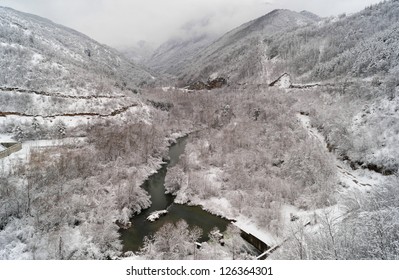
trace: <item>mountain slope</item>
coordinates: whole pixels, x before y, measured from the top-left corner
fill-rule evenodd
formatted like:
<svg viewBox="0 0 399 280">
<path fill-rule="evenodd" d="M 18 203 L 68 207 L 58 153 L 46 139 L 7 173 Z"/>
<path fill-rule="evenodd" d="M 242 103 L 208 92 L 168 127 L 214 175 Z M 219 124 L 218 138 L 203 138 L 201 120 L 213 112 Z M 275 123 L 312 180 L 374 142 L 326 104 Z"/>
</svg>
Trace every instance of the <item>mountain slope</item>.
<svg viewBox="0 0 399 280">
<path fill-rule="evenodd" d="M 229 32 L 210 45 L 200 50 L 189 59 L 183 56 L 182 60 L 169 65 L 167 72 L 178 77 L 182 86 L 193 83 L 199 80 L 205 81 L 211 76 L 221 76 L 227 78 L 230 83 L 245 82 L 264 84 L 269 84 L 284 73 L 289 73 L 296 81 L 309 82 L 336 79 L 341 79 L 345 77 L 367 77 L 387 74 L 391 77 L 395 76 L 399 66 L 398 55 L 399 43 L 397 33 L 399 29 L 399 1 L 388 1 L 368 7 L 364 10 L 351 16 L 342 15 L 336 18 L 323 19 L 307 11 L 298 13 L 287 10 L 276 10 L 264 16 L 247 23 Z"/>
<path fill-rule="evenodd" d="M 111 93 L 116 90 L 128 88 L 133 89 L 152 80 L 151 75 L 139 67 L 125 60 L 121 55 L 111 48 L 100 44 L 81 33 L 54 23 L 46 19 L 37 16 L 16 11 L 12 9 L 0 7 L 0 57 L 2 57 L 0 64 L 0 85 L 5 86 L 16 87 L 53 92 L 61 92 L 74 95 L 88 94 Z"/>
<path fill-rule="evenodd" d="M 277 75 L 287 72 L 306 81 L 332 79 L 347 77 L 366 77 L 378 74 L 385 75 L 399 64 L 398 55 L 399 40 L 397 35 L 399 16 L 399 1 L 388 1 L 367 8 L 359 13 L 347 17 L 343 16 L 332 20 L 325 20 L 317 27 L 305 27 L 283 33 L 279 33 L 263 38 L 268 45 L 266 61 L 268 69 Z"/>
<path fill-rule="evenodd" d="M 286 30 L 310 24 L 316 22 L 312 17 L 288 10 L 274 10 L 264 16 L 244 24 L 237 28 L 229 32 L 213 43 L 200 51 L 190 59 L 177 69 L 172 69 L 169 73 L 178 76 L 183 84 L 191 83 L 197 80 L 206 80 L 210 75 L 215 74 L 228 78 L 232 82 L 239 81 L 251 77 L 263 67 L 257 58 L 264 51 L 264 45 L 261 39 L 262 37 Z"/>
<path fill-rule="evenodd" d="M 322 21 L 316 26 L 300 28 L 283 33 L 277 33 L 263 39 L 267 47 L 263 62 L 267 73 L 266 80 L 288 72 L 299 86 L 310 86 L 306 92 L 314 90 L 316 97 L 306 106 L 314 120 L 314 124 L 323 134 L 328 141 L 329 147 L 342 157 L 350 161 L 353 167 L 367 168 L 385 174 L 393 174 L 399 170 L 398 153 L 399 149 L 398 140 L 399 125 L 397 118 L 399 99 L 399 1 L 385 1 L 379 4 L 371 6 L 356 14 Z M 322 100 L 318 105 L 311 104 L 320 98 Z M 323 85 L 313 88 L 312 84 Z"/>
<path fill-rule="evenodd" d="M 145 41 L 140 41 L 135 44 L 118 48 L 118 49 L 124 56 L 128 58 L 135 63 L 141 64 L 148 60 L 153 54 L 155 50 L 155 45 L 149 42 Z"/>
<path fill-rule="evenodd" d="M 80 126 L 99 121 L 104 118 L 111 119 L 119 119 L 133 112 L 140 112 L 143 106 L 136 94 L 138 87 L 155 81 L 154 77 L 140 67 L 130 62 L 115 50 L 99 43 L 78 32 L 37 16 L 16 11 L 12 9 L 0 7 L 0 133 L 12 133 L 17 140 L 52 138 L 58 127 L 66 128 L 68 133 Z"/>
<path fill-rule="evenodd" d="M 151 57 L 146 61 L 146 65 L 150 68 L 162 73 L 175 73 L 178 69 L 182 67 L 201 49 L 206 47 L 216 39 L 215 37 L 207 34 L 201 34 L 186 39 L 180 38 L 173 38 L 169 40 L 156 49 Z"/>
</svg>

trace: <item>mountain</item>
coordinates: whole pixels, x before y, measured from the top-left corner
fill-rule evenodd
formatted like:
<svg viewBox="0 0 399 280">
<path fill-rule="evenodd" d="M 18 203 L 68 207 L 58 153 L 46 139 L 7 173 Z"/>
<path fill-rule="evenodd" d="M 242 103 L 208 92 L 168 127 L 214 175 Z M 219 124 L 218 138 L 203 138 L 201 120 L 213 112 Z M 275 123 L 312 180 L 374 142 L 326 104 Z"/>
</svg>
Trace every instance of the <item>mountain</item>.
<svg viewBox="0 0 399 280">
<path fill-rule="evenodd" d="M 230 82 L 238 81 L 250 77 L 261 69 L 262 65 L 258 63 L 259 54 L 263 52 L 265 46 L 261 39 L 265 36 L 269 36 L 275 33 L 315 23 L 317 21 L 308 15 L 303 14 L 287 10 L 275 10 L 259 18 L 244 24 L 237 28 L 229 32 L 208 46 L 200 50 L 190 58 L 183 57 L 184 63 L 174 68 L 172 64 L 168 65 L 168 73 L 178 76 L 183 84 L 188 84 L 200 80 L 206 80 L 213 74 L 213 76 L 222 76 L 229 79 Z"/>
<path fill-rule="evenodd" d="M 75 95 L 90 94 L 110 94 L 114 91 L 128 89 L 132 90 L 141 85 L 152 82 L 154 78 L 147 72 L 140 67 L 127 61 L 124 57 L 115 50 L 99 43 L 83 34 L 40 17 L 33 15 L 16 11 L 9 8 L 0 7 L 0 54 L 2 58 L 0 62 L 0 86 L 14 87 Z"/>
<path fill-rule="evenodd" d="M 311 12 L 304 10 L 299 13 L 305 16 L 316 21 L 318 21 L 322 20 L 322 18 L 315 14 Z"/>
<path fill-rule="evenodd" d="M 375 75 L 386 75 L 398 66 L 399 62 L 398 58 L 399 41 L 398 37 L 399 23 L 399 1 L 389 1 L 371 6 L 360 12 L 350 16 L 343 15 L 337 18 L 326 19 L 319 22 L 318 26 L 308 26 L 285 32 L 277 33 L 271 36 L 264 37 L 264 41 L 268 46 L 266 53 L 266 68 L 277 76 L 286 71 L 304 81 L 317 81 L 329 79 L 339 79 L 351 77 L 369 77 Z"/>
<path fill-rule="evenodd" d="M 146 62 L 146 66 L 159 72 L 164 73 L 175 73 L 178 69 L 182 67 L 200 50 L 204 48 L 214 41 L 217 38 L 214 36 L 209 34 L 203 33 L 204 34 L 192 36 L 188 38 L 181 38 L 179 37 L 173 38 L 164 43 L 154 51 L 153 55 Z"/>
<path fill-rule="evenodd" d="M 145 41 L 140 41 L 131 46 L 127 46 L 118 48 L 119 51 L 123 54 L 129 59 L 135 63 L 142 64 L 150 58 L 153 54 L 155 50 L 156 46 L 153 44 L 149 42 Z"/>
<path fill-rule="evenodd" d="M 298 13 L 286 10 L 277 10 L 234 29 L 214 42 L 207 36 L 184 36 L 166 43 L 156 51 L 150 63 L 163 74 L 156 78 L 112 49 L 97 43 L 84 35 L 41 18 L 4 8 L 0 9 L 0 124 L 0 156 L 8 155 L 0 163 L 0 233 L 0 259 L 116 259 L 120 257 L 136 259 L 219 259 L 232 255 L 239 259 L 251 258 L 247 251 L 240 253 L 240 230 L 227 226 L 225 247 L 216 242 L 204 243 L 199 251 L 191 245 L 201 235 L 197 229 L 191 231 L 184 221 L 174 226 L 167 223 L 156 233 L 148 232 L 140 251 L 123 253 L 121 230 L 131 226 L 133 230 L 147 227 L 147 217 L 157 197 L 146 192 L 145 181 L 159 170 L 157 179 L 173 197 L 175 203 L 198 205 L 210 212 L 235 221 L 234 225 L 260 240 L 262 247 L 275 248 L 270 257 L 286 259 L 398 259 L 399 183 L 399 0 L 390 0 L 371 6 L 356 14 L 322 19 L 307 11 Z M 142 94 L 135 94 L 135 87 L 153 82 L 159 84 L 173 75 L 178 76 L 182 85 L 207 89 L 230 83 L 224 90 L 197 93 L 172 87 L 147 87 Z M 208 27 L 205 19 L 186 24 L 189 31 Z M 174 153 L 181 154 L 180 158 L 166 168 L 164 161 Z M 23 145 L 21 150 L 9 155 L 22 145 L 8 145 L 12 137 Z M 141 215 L 132 221 L 132 216 Z"/>
<path fill-rule="evenodd" d="M 157 80 L 146 71 L 129 61 L 115 50 L 99 43 L 80 33 L 42 18 L 6 8 L 0 8 L 0 142 L 5 145 L 0 145 L 0 205 L 10 205 L 0 208 L 0 259 L 105 259 L 121 253 L 122 246 L 119 237 L 117 221 L 125 219 L 127 224 L 131 215 L 151 205 L 147 192 L 140 187 L 150 169 L 153 174 L 161 166 L 163 155 L 167 156 L 167 147 L 176 137 L 168 142 L 168 137 L 172 134 L 169 119 L 165 113 L 147 104 L 137 91 L 139 87 Z M 119 184 L 121 171 L 126 174 L 133 170 L 126 187 L 131 192 L 127 196 L 120 191 L 125 188 Z M 97 185 L 93 178 L 106 173 L 117 174 L 118 184 L 108 179 Z M 98 152 L 103 146 L 100 142 L 116 151 L 116 158 L 110 158 L 110 151 Z M 31 234 L 18 236 L 19 229 L 32 229 Z M 145 160 L 137 158 L 141 149 Z M 43 154 L 43 160 L 36 160 L 38 154 Z M 128 198 L 130 205 L 125 204 L 123 197 Z M 43 244 L 39 252 L 35 244 Z M 116 167 L 112 162 L 124 163 Z M 58 245 L 54 247 L 51 240 L 55 240 Z M 50 248 L 59 248 L 58 254 Z M 128 165 L 122 157 L 133 163 Z M 65 164 L 73 167 L 75 172 L 68 168 Z M 34 216 L 37 224 L 31 224 Z M 81 173 L 90 169 L 86 176 Z M 98 234 L 104 228 L 107 232 Z M 75 219 L 74 214 L 82 215 Z M 16 145 L 9 143 L 19 141 Z M 17 241 L 21 237 L 24 241 Z"/>
<path fill-rule="evenodd" d="M 275 10 L 264 16 L 247 23 L 229 32 L 213 43 L 200 50 L 183 64 L 176 63 L 174 69 L 171 65 L 168 72 L 178 77 L 182 86 L 188 85 L 198 81 L 205 81 L 211 77 L 225 77 L 230 84 L 247 82 L 261 84 L 270 84 L 284 73 L 288 73 L 298 81 L 307 82 L 336 79 L 341 79 L 345 77 L 369 77 L 375 75 L 383 75 L 399 71 L 398 51 L 399 41 L 398 31 L 399 27 L 399 1 L 389 1 L 380 4 L 371 6 L 360 12 L 350 16 L 342 15 L 338 17 L 323 19 L 306 10 L 299 13 L 287 10 Z"/>
</svg>

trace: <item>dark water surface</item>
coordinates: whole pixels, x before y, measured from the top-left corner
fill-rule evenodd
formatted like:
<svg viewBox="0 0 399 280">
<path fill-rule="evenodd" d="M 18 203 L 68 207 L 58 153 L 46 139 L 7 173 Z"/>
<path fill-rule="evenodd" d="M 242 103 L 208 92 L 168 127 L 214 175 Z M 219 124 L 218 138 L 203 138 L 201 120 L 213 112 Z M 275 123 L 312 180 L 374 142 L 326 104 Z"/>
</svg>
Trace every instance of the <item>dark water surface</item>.
<svg viewBox="0 0 399 280">
<path fill-rule="evenodd" d="M 177 143 L 172 146 L 169 151 L 170 160 L 167 164 L 163 165 L 159 172 L 153 175 L 146 181 L 142 187 L 150 194 L 152 203 L 151 207 L 143 211 L 139 215 L 135 216 L 131 219 L 132 227 L 126 230 L 120 230 L 121 237 L 124 248 L 124 251 L 131 251 L 136 252 L 143 244 L 143 240 L 145 236 L 150 236 L 154 234 L 166 223 L 175 223 L 180 220 L 185 220 L 191 226 L 199 226 L 203 231 L 203 235 L 200 242 L 207 241 L 209 232 L 216 226 L 221 232 L 225 231 L 230 221 L 226 219 L 213 215 L 196 206 L 194 207 L 185 205 L 173 204 L 174 197 L 169 194 L 165 194 L 164 182 L 167 171 L 167 166 L 171 167 L 177 164 L 179 157 L 184 151 L 187 141 L 187 137 L 179 139 Z M 152 222 L 145 220 L 153 211 L 168 209 L 169 213 L 165 216 L 161 217 L 158 221 Z"/>
</svg>

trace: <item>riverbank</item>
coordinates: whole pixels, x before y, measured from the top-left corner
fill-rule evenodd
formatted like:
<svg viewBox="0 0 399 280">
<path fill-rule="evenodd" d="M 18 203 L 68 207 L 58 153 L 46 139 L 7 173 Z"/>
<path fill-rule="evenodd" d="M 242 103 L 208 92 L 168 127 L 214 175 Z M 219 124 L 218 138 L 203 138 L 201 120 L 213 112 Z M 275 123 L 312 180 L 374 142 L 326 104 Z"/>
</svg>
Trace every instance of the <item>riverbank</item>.
<svg viewBox="0 0 399 280">
<path fill-rule="evenodd" d="M 175 166 L 178 162 L 180 155 L 184 153 L 185 146 L 187 141 L 187 136 L 177 139 L 176 144 L 171 145 L 169 149 L 169 159 L 167 163 L 163 164 L 161 168 L 147 179 L 141 187 L 148 192 L 151 197 L 151 204 L 149 208 L 143 209 L 140 214 L 134 216 L 130 221 L 133 226 L 128 229 L 121 229 L 120 232 L 124 247 L 123 252 L 131 251 L 136 252 L 144 245 L 144 239 L 154 235 L 164 226 L 169 223 L 175 224 L 179 221 L 184 219 L 190 227 L 198 226 L 202 231 L 202 235 L 197 241 L 202 242 L 209 240 L 208 234 L 216 227 L 221 231 L 225 231 L 230 221 L 219 216 L 213 215 L 203 210 L 199 207 L 195 207 L 181 204 L 175 204 L 173 195 L 165 193 L 164 183 L 167 172 L 167 168 Z M 168 214 L 155 221 L 149 222 L 148 218 L 153 212 L 167 210 Z"/>
<path fill-rule="evenodd" d="M 336 168 L 338 183 L 335 194 L 336 202 L 332 205 L 308 211 L 301 210 L 291 206 L 286 206 L 286 211 L 290 211 L 297 219 L 287 241 L 280 249 L 270 256 L 274 259 L 314 259 L 345 259 L 347 255 L 351 259 L 358 249 L 364 254 L 359 244 L 365 244 L 361 246 L 373 246 L 371 242 L 363 241 L 373 236 L 376 227 L 380 230 L 385 227 L 385 219 L 381 225 L 378 219 L 387 214 L 385 210 L 379 214 L 380 201 L 392 184 L 395 176 L 386 176 L 368 169 L 352 169 L 349 163 L 343 160 L 328 149 L 327 143 L 324 137 L 316 128 L 311 126 L 311 120 L 309 116 L 302 114 L 297 114 L 298 120 L 311 138 L 315 139 L 327 154 L 331 154 L 332 160 Z M 359 220 L 368 219 L 367 216 L 374 216 L 375 222 L 362 224 Z M 347 235 L 349 231 L 351 236 L 349 240 Z M 324 249 L 326 245 L 330 246 L 328 250 Z M 366 229 L 367 235 L 362 231 Z M 296 240 L 303 240 L 301 243 Z"/>
<path fill-rule="evenodd" d="M 219 216 L 232 222 L 232 224 L 236 226 L 243 231 L 254 236 L 269 246 L 272 247 L 280 243 L 283 239 L 283 237 L 279 237 L 269 231 L 268 229 L 260 227 L 256 222 L 249 217 L 241 214 L 224 198 L 212 198 L 208 200 L 201 200 L 195 198 L 186 203 L 178 203 L 182 205 L 196 206 L 213 215 Z"/>
</svg>

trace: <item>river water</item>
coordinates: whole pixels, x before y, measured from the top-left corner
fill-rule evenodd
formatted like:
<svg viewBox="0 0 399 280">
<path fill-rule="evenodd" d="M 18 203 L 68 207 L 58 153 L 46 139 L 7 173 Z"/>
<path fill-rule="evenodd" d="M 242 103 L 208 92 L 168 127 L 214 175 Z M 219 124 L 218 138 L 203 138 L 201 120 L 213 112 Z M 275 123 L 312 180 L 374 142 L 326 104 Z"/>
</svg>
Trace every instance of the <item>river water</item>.
<svg viewBox="0 0 399 280">
<path fill-rule="evenodd" d="M 221 232 L 225 231 L 230 221 L 226 219 L 213 215 L 201 209 L 200 207 L 183 205 L 173 203 L 174 197 L 169 194 L 165 194 L 164 182 L 167 171 L 167 167 L 171 167 L 177 164 L 179 157 L 184 151 L 187 141 L 187 137 L 179 139 L 176 144 L 172 145 L 169 151 L 170 160 L 167 164 L 163 165 L 161 169 L 147 180 L 142 187 L 150 194 L 152 203 L 151 207 L 142 211 L 139 215 L 135 216 L 131 219 L 132 227 L 128 229 L 120 231 L 122 242 L 124 247 L 124 251 L 138 251 L 143 244 L 143 240 L 145 236 L 150 236 L 154 234 L 166 223 L 175 223 L 180 220 L 185 220 L 191 226 L 197 226 L 201 228 L 203 232 L 200 242 L 208 241 L 208 235 L 213 228 L 217 227 Z M 170 212 L 153 223 L 145 220 L 152 212 L 166 209 Z"/>
</svg>

